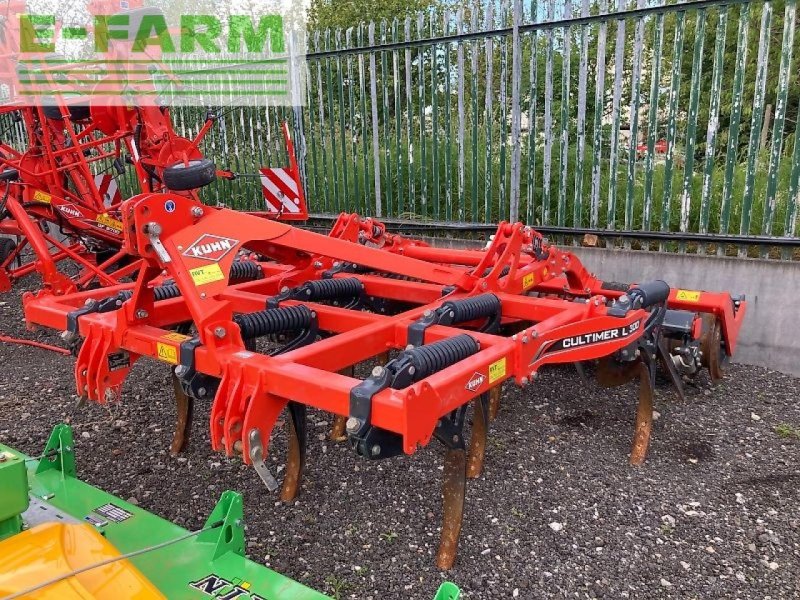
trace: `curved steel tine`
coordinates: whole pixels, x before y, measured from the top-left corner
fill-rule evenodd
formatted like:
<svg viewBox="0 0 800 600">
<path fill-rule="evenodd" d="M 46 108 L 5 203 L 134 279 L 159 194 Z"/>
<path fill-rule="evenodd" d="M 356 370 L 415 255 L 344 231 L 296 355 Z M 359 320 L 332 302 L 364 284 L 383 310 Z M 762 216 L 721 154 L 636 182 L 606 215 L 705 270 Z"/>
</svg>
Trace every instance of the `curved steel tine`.
<svg viewBox="0 0 800 600">
<path fill-rule="evenodd" d="M 306 456 L 307 434 L 306 418 L 307 408 L 303 403 L 289 402 L 288 407 L 289 412 L 288 427 L 288 452 L 281 492 L 281 500 L 285 502 L 292 501 L 297 495 L 304 465 Z"/>
<path fill-rule="evenodd" d="M 329 438 L 332 442 L 344 442 L 347 438 L 345 429 L 347 417 L 343 415 L 334 415 L 334 419 Z M 346 376 L 353 377 L 354 375 L 355 364 L 339 371 L 338 373 Z"/>
<path fill-rule="evenodd" d="M 664 341 L 663 338 L 658 341 L 656 351 L 659 362 L 668 375 L 671 383 L 674 387 L 679 400 L 684 401 L 686 400 L 682 378 L 671 358 Z"/>
<path fill-rule="evenodd" d="M 603 387 L 615 387 L 620 386 L 634 379 L 638 373 L 638 362 L 633 362 L 629 364 L 619 365 L 615 363 L 610 357 L 604 357 L 598 361 L 596 372 L 596 377 L 599 385 Z"/>
<path fill-rule="evenodd" d="M 473 403 L 474 407 L 472 421 L 470 444 L 467 460 L 467 477 L 473 479 L 479 477 L 482 472 L 487 441 L 489 405 L 489 393 L 485 393 L 475 399 Z"/>
<path fill-rule="evenodd" d="M 186 450 L 189 444 L 193 411 L 193 404 L 194 400 L 185 393 L 181 385 L 178 377 L 173 372 L 172 379 L 174 393 L 176 401 L 176 409 L 177 413 L 175 430 L 173 436 L 170 447 L 170 453 L 174 456 Z"/>
<path fill-rule="evenodd" d="M 489 391 L 489 405 L 488 416 L 490 422 L 495 420 L 499 412 L 500 406 L 501 393 L 502 385 L 497 385 Z"/>
<path fill-rule="evenodd" d="M 653 402 L 654 392 L 652 367 L 641 361 L 638 366 L 640 381 L 639 395 L 632 448 L 630 456 L 630 464 L 639 466 L 644 462 L 646 456 L 652 430 L 653 418 Z"/>
<path fill-rule="evenodd" d="M 443 485 L 442 489 L 443 497 L 443 516 L 441 536 L 436 562 L 439 569 L 446 570 L 452 568 L 455 560 L 460 532 L 462 527 L 466 485 L 466 453 L 463 445 L 459 448 L 448 448 L 445 455 Z"/>
<path fill-rule="evenodd" d="M 583 383 L 589 383 L 589 378 L 588 378 L 584 364 L 581 360 L 577 362 L 573 363 L 575 367 L 576 371 Z"/>
</svg>

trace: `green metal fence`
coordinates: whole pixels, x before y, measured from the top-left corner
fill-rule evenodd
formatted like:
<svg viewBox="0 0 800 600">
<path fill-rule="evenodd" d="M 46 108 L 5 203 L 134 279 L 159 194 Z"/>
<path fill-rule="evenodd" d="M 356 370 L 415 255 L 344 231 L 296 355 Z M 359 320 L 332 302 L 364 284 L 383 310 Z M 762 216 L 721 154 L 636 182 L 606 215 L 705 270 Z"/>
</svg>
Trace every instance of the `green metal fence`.
<svg viewBox="0 0 800 600">
<path fill-rule="evenodd" d="M 259 166 L 284 162 L 278 124 L 286 118 L 293 126 L 307 194 L 313 212 L 355 211 L 382 217 L 474 225 L 520 219 L 548 231 L 610 232 L 656 240 L 662 248 L 674 237 L 682 248 L 693 241 L 768 241 L 788 247 L 799 244 L 800 146 L 797 124 L 800 111 L 800 35 L 796 37 L 797 1 L 703 0 L 669 4 L 650 0 L 530 0 L 468 0 L 464 5 L 433 9 L 405 21 L 366 23 L 346 31 L 313 32 L 309 35 L 306 106 L 292 109 L 234 109 L 225 113 L 205 150 L 221 166 L 253 174 Z M 206 192 L 207 200 L 244 208 L 259 207 L 259 180 L 245 178 L 233 183 L 221 182 Z M 178 123 L 188 131 L 199 127 L 200 111 L 178 110 Z"/>
<path fill-rule="evenodd" d="M 533 225 L 616 231 L 782 237 L 796 242 L 800 148 L 796 129 L 800 100 L 796 1 L 754 2 L 708 0 L 666 5 L 638 0 L 635 5 L 621 0 L 611 7 L 606 0 L 556 3 L 475 2 L 455 10 L 432 11 L 403 22 L 365 24 L 353 30 L 312 34 L 308 57 L 308 104 L 304 110 L 306 187 L 315 211 L 357 210 L 380 216 L 482 223 L 519 218 Z"/>
</svg>

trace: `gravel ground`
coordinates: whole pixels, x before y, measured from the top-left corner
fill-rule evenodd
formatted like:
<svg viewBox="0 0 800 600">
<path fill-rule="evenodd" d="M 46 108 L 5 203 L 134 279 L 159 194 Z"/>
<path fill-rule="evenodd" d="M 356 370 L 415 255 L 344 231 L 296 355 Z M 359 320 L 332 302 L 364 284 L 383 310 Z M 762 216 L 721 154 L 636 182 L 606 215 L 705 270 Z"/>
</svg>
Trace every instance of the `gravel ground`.
<svg viewBox="0 0 800 600">
<path fill-rule="evenodd" d="M 251 468 L 210 451 L 205 407 L 197 411 L 190 450 L 176 459 L 166 453 L 175 417 L 165 365 L 141 362 L 128 379 L 121 404 L 77 406 L 70 358 L 31 348 L 0 344 L 0 439 L 33 455 L 39 453 L 52 426 L 66 420 L 76 429 L 79 473 L 85 480 L 191 529 L 200 526 L 223 489 L 244 492 L 250 558 L 339 598 L 431 598 L 442 579 L 451 579 L 463 588 L 465 598 L 792 598 L 800 596 L 800 476 L 798 450 L 800 446 L 800 380 L 761 368 L 733 365 L 722 383 L 712 388 L 705 375 L 687 391 L 687 401 L 681 404 L 663 384 L 658 390 L 656 421 L 648 461 L 638 469 L 627 464 L 637 392 L 632 386 L 607 391 L 581 382 L 572 369 L 549 369 L 532 386 L 506 389 L 500 415 L 491 432 L 483 477 L 468 483 L 466 515 L 456 567 L 443 575 L 434 566 L 440 516 L 441 448 L 433 444 L 412 456 L 381 462 L 360 461 L 346 446 L 326 441 L 331 419 L 324 413 L 311 413 L 309 459 L 299 500 L 288 507 L 267 492 Z M 24 332 L 18 291 L 0 296 L 0 331 L 57 343 L 51 332 Z M 278 434 L 271 459 L 278 470 L 286 439 Z"/>
</svg>

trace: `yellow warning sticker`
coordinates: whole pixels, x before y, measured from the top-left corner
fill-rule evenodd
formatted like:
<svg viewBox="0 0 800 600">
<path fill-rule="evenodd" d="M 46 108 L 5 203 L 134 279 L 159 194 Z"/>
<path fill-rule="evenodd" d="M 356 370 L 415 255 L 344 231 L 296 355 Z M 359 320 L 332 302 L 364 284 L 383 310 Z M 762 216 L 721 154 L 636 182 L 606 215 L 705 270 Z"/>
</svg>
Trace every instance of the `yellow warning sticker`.
<svg viewBox="0 0 800 600">
<path fill-rule="evenodd" d="M 506 358 L 503 358 L 489 365 L 489 371 L 488 380 L 489 384 L 490 384 L 505 377 L 506 373 Z"/>
<path fill-rule="evenodd" d="M 178 363 L 178 348 L 172 345 L 159 342 L 157 342 L 157 358 L 162 361 L 170 364 L 177 365 Z"/>
<path fill-rule="evenodd" d="M 189 273 L 196 286 L 200 286 L 222 280 L 224 280 L 225 277 L 219 265 L 215 263 L 215 264 L 208 265 L 191 269 Z"/>
<path fill-rule="evenodd" d="M 676 300 L 680 301 L 691 302 L 699 302 L 701 294 L 701 291 L 682 290 L 678 290 L 676 296 Z"/>
<path fill-rule="evenodd" d="M 52 196 L 40 190 L 36 190 L 33 195 L 33 201 L 45 203 L 50 204 L 51 202 Z"/>
<path fill-rule="evenodd" d="M 166 340 L 181 343 L 189 339 L 189 336 L 173 332 L 165 334 L 161 338 L 162 340 Z"/>
<path fill-rule="evenodd" d="M 523 277 L 522 283 L 524 291 L 531 287 L 535 284 L 535 273 L 529 273 Z"/>
<path fill-rule="evenodd" d="M 123 229 L 123 223 L 120 221 L 111 217 L 107 214 L 98 214 L 96 218 L 96 222 L 100 224 L 111 229 L 116 230 L 121 232 Z"/>
</svg>

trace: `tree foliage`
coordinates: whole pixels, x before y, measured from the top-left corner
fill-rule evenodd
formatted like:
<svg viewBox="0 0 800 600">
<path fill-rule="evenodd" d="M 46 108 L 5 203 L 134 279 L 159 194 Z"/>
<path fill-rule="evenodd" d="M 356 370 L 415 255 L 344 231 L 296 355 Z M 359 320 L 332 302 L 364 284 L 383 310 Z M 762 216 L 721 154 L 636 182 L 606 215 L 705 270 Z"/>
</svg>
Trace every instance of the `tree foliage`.
<svg viewBox="0 0 800 600">
<path fill-rule="evenodd" d="M 419 12 L 430 8 L 437 0 L 311 0 L 308 15 L 308 28 L 312 31 L 319 31 L 339 29 L 345 30 L 362 22 L 379 22 L 383 20 L 404 19 L 408 16 L 414 16 Z"/>
</svg>

